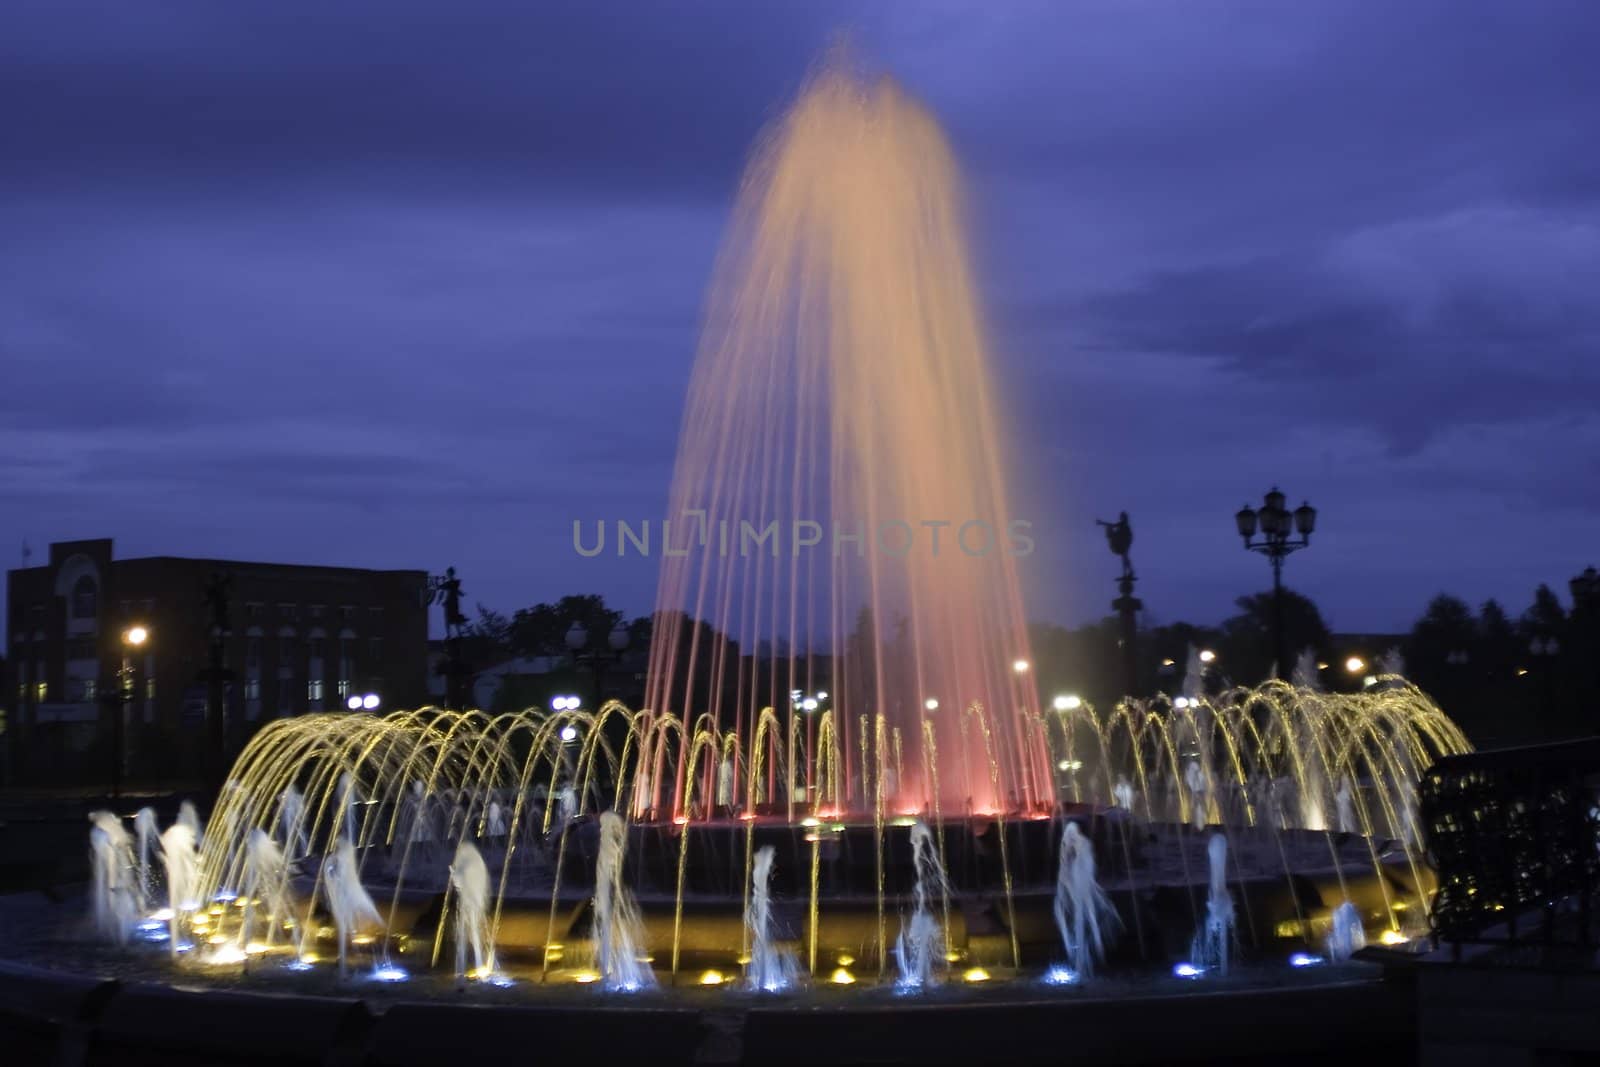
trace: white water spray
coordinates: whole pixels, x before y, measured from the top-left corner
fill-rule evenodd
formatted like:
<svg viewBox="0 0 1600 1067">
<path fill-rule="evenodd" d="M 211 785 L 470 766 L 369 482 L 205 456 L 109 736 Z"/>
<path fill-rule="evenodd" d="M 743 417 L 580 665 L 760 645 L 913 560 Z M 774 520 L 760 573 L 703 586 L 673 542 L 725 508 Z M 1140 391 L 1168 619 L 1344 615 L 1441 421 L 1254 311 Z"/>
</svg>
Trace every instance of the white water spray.
<svg viewBox="0 0 1600 1067">
<path fill-rule="evenodd" d="M 1192 962 L 1197 966 L 1226 975 L 1228 971 L 1234 933 L 1235 918 L 1234 905 L 1226 884 L 1227 839 L 1222 833 L 1212 834 L 1208 845 L 1209 885 L 1205 915 L 1198 928 L 1191 947 Z"/>
<path fill-rule="evenodd" d="M 1115 910 L 1096 879 L 1096 865 L 1091 842 L 1084 836 L 1076 823 L 1067 821 L 1062 834 L 1054 908 L 1055 921 L 1062 938 L 1070 969 L 1079 979 L 1092 976 L 1096 963 L 1103 959 L 1106 934 L 1115 928 L 1118 921 Z"/>
<path fill-rule="evenodd" d="M 136 889 L 133 883 L 134 867 L 132 840 L 118 817 L 108 811 L 95 811 L 89 816 L 92 826 L 90 833 L 91 863 L 91 906 L 96 929 L 104 938 L 123 945 L 140 910 Z"/>
<path fill-rule="evenodd" d="M 1334 961 L 1348 960 L 1366 944 L 1364 926 L 1359 912 L 1353 902 L 1346 900 L 1336 907 L 1332 914 L 1332 928 L 1326 943 L 1326 947 L 1329 958 Z"/>
<path fill-rule="evenodd" d="M 594 957 L 605 989 L 613 991 L 631 991 L 655 986 L 654 973 L 640 958 L 643 944 L 643 920 L 636 901 L 623 880 L 623 861 L 625 857 L 627 828 L 623 819 L 614 812 L 604 812 L 600 818 L 600 840 L 596 876 L 593 925 Z"/>
<path fill-rule="evenodd" d="M 187 946 L 181 943 L 181 932 L 186 919 L 202 906 L 198 899 L 200 858 L 194 828 L 198 821 L 185 821 L 181 809 L 179 821 L 167 829 L 160 837 L 168 894 L 170 952 L 174 957 Z"/>
<path fill-rule="evenodd" d="M 938 855 L 933 833 L 925 823 L 918 821 L 909 830 L 916 876 L 913 913 L 904 920 L 894 948 L 899 972 L 899 987 L 906 990 L 916 990 L 935 984 L 938 978 L 937 966 L 944 960 L 945 932 L 934 912 L 935 896 L 941 901 L 948 895 L 948 883 Z"/>
<path fill-rule="evenodd" d="M 347 975 L 347 956 L 349 939 L 363 926 L 382 927 L 382 918 L 372 898 L 361 884 L 359 865 L 353 844 L 347 838 L 338 842 L 334 855 L 325 860 L 323 876 L 323 892 L 328 908 L 334 918 L 338 940 L 339 966 L 341 976 Z"/>
<path fill-rule="evenodd" d="M 487 979 L 495 970 L 495 961 L 491 939 L 488 907 L 489 897 L 489 876 L 486 864 L 479 851 L 473 844 L 464 841 L 459 844 L 449 868 L 450 884 L 457 894 L 454 930 L 456 951 L 456 973 L 458 977 L 469 976 Z M 470 948 L 472 968 L 466 967 Z"/>
<path fill-rule="evenodd" d="M 753 860 L 751 893 L 745 921 L 751 940 L 750 962 L 745 977 L 750 988 L 764 992 L 780 992 L 794 986 L 798 973 L 798 962 L 794 954 L 775 943 L 771 911 L 770 882 L 775 855 L 775 846 L 767 845 L 758 850 Z"/>
</svg>

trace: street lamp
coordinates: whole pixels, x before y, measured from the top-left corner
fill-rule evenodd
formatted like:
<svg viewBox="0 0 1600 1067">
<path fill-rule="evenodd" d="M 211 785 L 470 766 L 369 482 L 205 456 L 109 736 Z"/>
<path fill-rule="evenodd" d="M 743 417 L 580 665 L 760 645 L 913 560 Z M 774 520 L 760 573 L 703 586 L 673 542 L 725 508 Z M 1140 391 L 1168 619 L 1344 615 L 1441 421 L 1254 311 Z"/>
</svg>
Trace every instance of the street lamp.
<svg viewBox="0 0 1600 1067">
<path fill-rule="evenodd" d="M 113 797 L 120 797 L 120 786 L 124 771 L 126 722 L 128 706 L 135 697 L 133 671 L 131 653 L 147 644 L 150 634 L 146 626 L 135 624 L 124 630 L 121 635 L 122 652 L 116 691 L 107 695 L 109 700 L 114 706 L 113 729 L 113 766 L 112 791 Z"/>
<path fill-rule="evenodd" d="M 1352 675 L 1359 674 L 1365 670 L 1366 666 L 1364 659 L 1359 656 L 1351 655 L 1345 662 L 1345 670 Z"/>
<path fill-rule="evenodd" d="M 1285 495 L 1275 487 L 1265 494 L 1263 505 L 1257 510 L 1246 505 L 1235 515 L 1237 528 L 1247 550 L 1261 553 L 1270 560 L 1273 572 L 1273 621 L 1275 656 L 1274 673 L 1281 681 L 1288 670 L 1284 628 L 1283 591 L 1281 577 L 1283 562 L 1290 554 L 1309 545 L 1318 512 L 1307 502 L 1292 511 L 1287 509 Z M 1299 532 L 1299 540 L 1291 539 L 1291 532 Z M 1260 539 L 1255 539 L 1259 529 Z"/>
<path fill-rule="evenodd" d="M 588 663 L 594 675 L 596 709 L 604 701 L 603 686 L 604 673 L 608 664 L 620 661 L 631 640 L 631 635 L 624 623 L 618 621 L 606 638 L 609 651 L 585 651 L 589 643 L 589 633 L 580 621 L 575 620 L 565 634 L 565 642 L 576 663 Z"/>
</svg>

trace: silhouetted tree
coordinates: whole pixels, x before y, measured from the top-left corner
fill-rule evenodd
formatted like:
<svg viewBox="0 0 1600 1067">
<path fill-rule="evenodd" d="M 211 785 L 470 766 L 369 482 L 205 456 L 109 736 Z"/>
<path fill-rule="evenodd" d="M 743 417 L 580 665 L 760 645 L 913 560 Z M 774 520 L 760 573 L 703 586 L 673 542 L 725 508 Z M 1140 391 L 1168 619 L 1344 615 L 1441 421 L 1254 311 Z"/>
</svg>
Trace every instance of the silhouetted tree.
<svg viewBox="0 0 1600 1067">
<path fill-rule="evenodd" d="M 1269 591 L 1240 597 L 1235 603 L 1241 612 L 1223 622 L 1217 650 L 1219 658 L 1218 669 L 1233 684 L 1255 684 L 1269 676 L 1275 655 L 1273 594 Z M 1283 592 L 1284 644 L 1292 657 L 1309 648 L 1320 654 L 1326 651 L 1331 639 L 1329 630 L 1314 602 L 1302 594 L 1286 588 Z M 1292 667 L 1292 663 L 1283 665 L 1286 672 Z"/>
</svg>

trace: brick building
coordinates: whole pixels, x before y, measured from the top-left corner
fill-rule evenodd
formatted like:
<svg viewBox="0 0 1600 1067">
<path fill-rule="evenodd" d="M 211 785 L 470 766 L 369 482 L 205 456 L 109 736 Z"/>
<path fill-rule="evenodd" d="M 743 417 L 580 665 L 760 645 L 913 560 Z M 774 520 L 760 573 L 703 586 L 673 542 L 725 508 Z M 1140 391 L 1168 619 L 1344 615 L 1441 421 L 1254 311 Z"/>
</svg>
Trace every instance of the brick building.
<svg viewBox="0 0 1600 1067">
<path fill-rule="evenodd" d="M 51 544 L 47 564 L 8 572 L 5 674 L 12 780 L 59 783 L 106 781 L 112 774 L 116 709 L 123 713 L 122 768 L 127 780 L 194 779 L 202 765 L 212 620 L 205 589 L 214 574 L 230 579 L 223 662 L 231 680 L 221 687 L 229 751 L 236 751 L 265 720 L 312 711 L 342 709 L 347 694 L 376 692 L 391 709 L 427 702 L 427 575 L 422 571 L 394 571 L 166 557 L 116 559 L 110 538 Z M 124 639 L 132 627 L 144 627 L 148 638 L 137 647 Z"/>
</svg>

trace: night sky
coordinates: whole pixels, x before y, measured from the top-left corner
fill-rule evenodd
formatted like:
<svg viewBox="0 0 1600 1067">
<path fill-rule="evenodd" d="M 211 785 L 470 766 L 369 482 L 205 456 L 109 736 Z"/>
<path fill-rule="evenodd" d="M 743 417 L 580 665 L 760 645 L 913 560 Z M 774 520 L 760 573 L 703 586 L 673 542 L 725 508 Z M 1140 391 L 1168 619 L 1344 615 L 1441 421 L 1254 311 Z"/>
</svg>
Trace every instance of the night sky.
<svg viewBox="0 0 1600 1067">
<path fill-rule="evenodd" d="M 1321 508 L 1320 536 L 1286 571 L 1341 631 L 1404 628 L 1441 589 L 1523 610 L 1540 580 L 1559 586 L 1600 554 L 1600 3 L 1574 2 L 1156 2 L 648 3 L 98 3 L 9 0 L 0 13 L 0 540 L 7 568 L 59 538 L 115 536 L 119 555 L 167 554 L 463 571 L 468 599 L 506 610 L 573 592 L 598 592 L 633 614 L 650 608 L 655 562 L 577 559 L 571 520 L 661 518 L 704 290 L 748 147 L 842 30 L 861 58 L 897 76 L 940 117 L 964 166 L 995 357 L 1023 461 L 1017 508 L 1040 542 L 1024 572 L 1033 616 L 1075 623 L 1105 612 L 1116 567 L 1091 519 L 1132 513 L 1141 595 L 1157 620 L 1215 621 L 1269 578 L 1265 562 L 1240 550 L 1231 513 L 1274 483 Z"/>
</svg>

